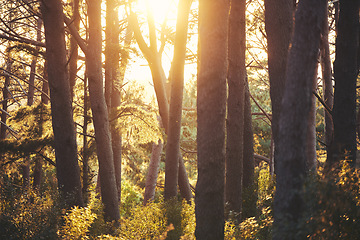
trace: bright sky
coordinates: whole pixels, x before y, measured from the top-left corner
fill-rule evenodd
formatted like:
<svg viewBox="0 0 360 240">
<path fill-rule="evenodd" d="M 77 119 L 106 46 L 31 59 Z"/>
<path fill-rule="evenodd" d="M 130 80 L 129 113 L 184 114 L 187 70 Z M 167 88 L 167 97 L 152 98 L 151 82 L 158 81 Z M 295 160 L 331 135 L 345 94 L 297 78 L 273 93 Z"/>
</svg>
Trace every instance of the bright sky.
<svg viewBox="0 0 360 240">
<path fill-rule="evenodd" d="M 136 4 L 132 5 L 133 10 L 141 17 L 146 18 L 147 10 L 147 6 L 149 6 L 154 16 L 156 28 L 160 30 L 165 18 L 167 26 L 171 27 L 175 32 L 176 25 L 176 21 L 178 0 L 137 0 Z M 145 86 L 145 90 L 147 91 L 147 101 L 151 100 L 155 93 L 152 84 L 152 79 L 150 70 L 146 60 L 142 58 L 136 58 L 138 59 L 133 59 L 126 72 L 125 77 L 127 81 L 136 81 Z M 162 57 L 162 64 L 166 75 L 168 76 L 173 56 L 173 47 L 171 44 L 167 44 Z M 191 79 L 194 74 L 196 74 L 196 64 L 187 64 L 185 67 L 185 81 Z M 187 46 L 193 50 L 191 51 L 196 51 L 197 45 L 197 38 L 195 35 Z M 147 31 L 147 24 L 145 23 L 142 28 L 143 30 Z M 146 43 L 148 41 L 146 32 L 144 36 Z M 158 30 L 157 37 L 159 38 L 160 35 Z M 133 45 L 137 47 L 137 42 Z M 160 41 L 157 46 L 160 47 Z"/>
</svg>

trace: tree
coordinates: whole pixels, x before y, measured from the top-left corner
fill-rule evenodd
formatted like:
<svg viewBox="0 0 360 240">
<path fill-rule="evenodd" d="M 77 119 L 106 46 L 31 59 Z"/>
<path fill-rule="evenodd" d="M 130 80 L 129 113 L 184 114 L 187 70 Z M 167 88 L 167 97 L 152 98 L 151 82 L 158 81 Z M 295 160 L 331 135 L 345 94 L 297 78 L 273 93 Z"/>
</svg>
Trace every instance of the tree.
<svg viewBox="0 0 360 240">
<path fill-rule="evenodd" d="M 281 104 L 285 87 L 285 80 L 286 64 L 289 46 L 291 39 L 293 24 L 294 0 L 265 0 L 265 27 L 267 36 L 268 56 L 268 68 L 270 84 L 270 93 L 272 108 L 272 118 L 271 122 L 272 132 L 272 137 L 274 141 L 274 163 L 276 166 L 277 156 L 277 152 L 279 124 L 279 120 L 281 108 Z"/>
<path fill-rule="evenodd" d="M 159 52 L 157 48 L 156 38 L 156 34 L 153 16 L 151 15 L 151 11 L 148 11 L 149 36 L 150 40 L 150 46 L 147 45 L 141 33 L 139 25 L 136 14 L 132 11 L 129 17 L 129 20 L 134 33 L 134 36 L 143 54 L 149 65 L 151 71 L 154 88 L 156 95 L 160 115 L 165 132 L 167 134 L 169 130 L 168 126 L 169 118 L 169 110 L 168 97 L 165 88 L 166 76 L 163 68 L 161 62 L 161 55 L 164 48 L 165 41 L 160 47 Z M 183 159 L 181 155 L 179 155 L 179 167 L 178 182 L 180 191 L 182 196 L 189 201 L 192 197 L 192 194 L 188 178 Z"/>
<path fill-rule="evenodd" d="M 106 0 L 106 29 L 105 62 L 105 95 L 110 117 L 115 110 L 120 106 L 121 98 L 121 82 L 122 82 L 119 63 L 120 57 L 120 53 L 119 36 L 120 32 L 118 14 L 118 5 L 117 1 L 111 0 Z M 118 200 L 121 201 L 121 134 L 112 123 L 110 126 L 111 130 L 111 135 L 115 174 L 118 196 Z M 122 61 L 126 62 L 127 58 Z"/>
<path fill-rule="evenodd" d="M 72 93 L 72 98 L 74 94 L 74 89 L 77 77 L 78 68 L 77 64 L 78 60 L 78 45 L 76 40 L 74 36 L 72 34 L 70 37 L 70 47 L 69 52 L 70 50 L 69 65 L 69 77 L 71 93 Z M 76 31 L 78 31 L 80 26 L 80 14 L 79 9 L 80 1 L 78 0 L 72 0 L 72 21 L 74 28 L 75 26 Z"/>
<path fill-rule="evenodd" d="M 101 185 L 101 195 L 104 207 L 105 218 L 110 221 L 114 220 L 116 221 L 120 218 L 118 198 L 113 157 L 113 152 L 111 142 L 111 136 L 107 108 L 103 88 L 102 65 L 101 55 L 102 49 L 101 5 L 101 0 L 88 1 L 89 34 L 88 46 L 86 56 L 87 69 L 89 86 L 89 95 L 95 132 L 95 137 L 99 167 L 99 174 Z"/>
<path fill-rule="evenodd" d="M 328 34 L 329 36 L 329 27 L 328 18 L 324 18 L 323 29 L 321 40 L 321 48 L 320 57 L 321 61 L 320 61 L 322 73 L 323 89 L 323 98 L 325 105 L 326 110 L 325 111 L 325 139 L 327 154 L 330 154 L 330 147 L 331 141 L 333 137 L 333 125 L 331 113 L 331 110 L 333 106 L 333 93 L 332 72 L 330 54 Z"/>
<path fill-rule="evenodd" d="M 227 55 L 227 47 L 229 2 L 225 0 L 210 1 L 200 0 L 199 5 L 199 67 L 197 89 L 198 94 L 197 101 L 197 117 L 198 127 L 197 134 L 198 156 L 198 178 L 196 186 L 195 202 L 196 228 L 195 234 L 197 239 L 215 239 L 219 240 L 224 238 L 224 189 L 225 167 L 225 129 L 226 95 Z"/>
<path fill-rule="evenodd" d="M 356 83 L 358 72 L 358 65 L 357 60 L 358 56 L 357 51 L 359 44 L 359 1 L 355 0 L 349 1 L 341 0 L 339 3 L 339 17 L 337 29 L 338 29 L 336 40 L 336 49 L 334 66 L 334 77 L 335 83 L 333 112 L 332 112 L 334 128 L 334 137 L 330 147 L 330 152 L 327 159 L 329 166 L 339 161 L 346 159 L 350 162 L 351 166 L 355 166 L 357 145 L 356 140 Z"/>
<path fill-rule="evenodd" d="M 41 9 L 45 30 L 46 52 L 48 78 L 51 98 L 52 120 L 53 125 L 57 175 L 59 188 L 65 199 L 69 194 L 71 198 L 66 200 L 69 206 L 78 205 L 83 205 L 81 190 L 80 172 L 77 159 L 77 148 L 72 110 L 71 97 L 67 66 L 63 12 L 61 1 L 57 0 L 50 0 L 41 3 Z"/>
<path fill-rule="evenodd" d="M 191 6 L 192 0 L 179 0 L 174 50 L 173 66 L 171 74 L 171 92 L 168 125 L 168 133 L 166 149 L 165 182 L 165 199 L 176 198 L 177 192 L 179 165 L 179 158 L 181 158 L 180 151 L 180 136 L 181 128 L 182 106 L 184 82 L 184 72 L 186 49 L 188 26 L 188 18 Z"/>
<path fill-rule="evenodd" d="M 237 215 L 236 218 L 240 222 L 242 207 L 242 184 L 243 172 L 244 124 L 245 78 L 246 80 L 245 55 L 246 46 L 245 27 L 246 24 L 245 19 L 246 1 L 231 1 L 229 20 L 228 59 L 229 59 L 228 76 L 227 80 L 228 84 L 227 114 L 226 129 L 226 181 L 225 192 L 226 202 L 228 210 L 233 212 Z"/>
<path fill-rule="evenodd" d="M 293 239 L 300 220 L 304 210 L 304 200 L 301 192 L 303 187 L 304 179 L 307 173 L 307 157 L 306 153 L 307 145 L 307 132 L 302 129 L 307 129 L 308 123 L 308 118 L 311 106 L 312 89 L 314 77 L 316 74 L 318 53 L 320 44 L 321 27 L 325 16 L 326 0 L 317 1 L 303 0 L 300 1 L 296 12 L 294 34 L 287 62 L 286 77 L 286 82 L 279 124 L 278 155 L 276 166 L 277 177 L 274 204 L 274 239 Z"/>
</svg>

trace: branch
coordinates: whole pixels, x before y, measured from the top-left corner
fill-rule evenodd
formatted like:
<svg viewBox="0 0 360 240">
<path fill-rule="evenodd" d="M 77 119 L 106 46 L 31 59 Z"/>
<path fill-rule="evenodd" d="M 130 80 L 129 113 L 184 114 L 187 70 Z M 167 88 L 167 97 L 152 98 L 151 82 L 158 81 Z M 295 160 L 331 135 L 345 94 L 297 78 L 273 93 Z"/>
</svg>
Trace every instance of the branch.
<svg viewBox="0 0 360 240">
<path fill-rule="evenodd" d="M 263 112 L 266 117 L 267 117 L 270 122 L 271 122 L 271 118 L 266 112 L 259 104 L 255 99 L 250 92 L 249 90 L 249 94 L 251 98 L 261 111 L 262 112 Z"/>
<path fill-rule="evenodd" d="M 328 105 L 327 107 L 327 105 L 315 91 L 313 91 L 313 93 L 315 96 L 324 107 L 329 113 L 332 117 L 332 111 L 329 107 Z"/>
<path fill-rule="evenodd" d="M 85 40 L 81 38 L 78 31 L 74 25 L 73 25 L 71 20 L 67 17 L 64 14 L 64 21 L 66 24 L 71 34 L 74 38 L 85 55 L 87 54 L 87 45 Z"/>
<path fill-rule="evenodd" d="M 130 24 L 134 34 L 134 36 L 137 42 L 139 47 L 143 54 L 146 59 L 150 62 L 151 57 L 152 53 L 149 46 L 146 43 L 142 35 L 138 21 L 137 17 L 135 13 L 131 11 L 129 17 L 129 24 Z"/>
<path fill-rule="evenodd" d="M 15 37 L 9 36 L 2 34 L 0 34 L 0 38 L 12 41 L 20 42 L 21 43 L 30 44 L 36 46 L 42 47 L 46 47 L 45 43 L 37 41 L 32 40 L 22 37 L 19 36 Z"/>
<path fill-rule="evenodd" d="M 268 163 L 269 165 L 270 163 L 270 159 L 261 155 L 259 155 L 255 153 L 254 152 L 254 156 L 255 160 L 260 161 L 258 162 L 264 161 Z"/>
</svg>

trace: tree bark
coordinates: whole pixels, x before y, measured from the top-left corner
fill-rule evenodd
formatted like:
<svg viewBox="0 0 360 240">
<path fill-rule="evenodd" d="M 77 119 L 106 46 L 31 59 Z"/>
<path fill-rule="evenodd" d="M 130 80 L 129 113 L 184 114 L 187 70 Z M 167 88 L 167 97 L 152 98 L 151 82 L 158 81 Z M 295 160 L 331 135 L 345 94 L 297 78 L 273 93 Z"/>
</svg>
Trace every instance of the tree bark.
<svg viewBox="0 0 360 240">
<path fill-rule="evenodd" d="M 198 124 L 197 135 L 198 157 L 198 178 L 196 186 L 195 203 L 196 227 L 195 234 L 197 239 L 215 239 L 217 240 L 224 239 L 224 206 L 225 152 L 225 129 L 226 95 L 227 55 L 227 47 L 229 3 L 227 0 L 219 0 L 213 1 L 199 0 L 199 69 L 197 87 L 197 120 Z"/>
<path fill-rule="evenodd" d="M 118 198 L 114 166 L 113 154 L 107 106 L 106 105 L 103 87 L 102 66 L 101 54 L 102 50 L 102 38 L 101 15 L 101 0 L 88 1 L 89 33 L 88 48 L 86 58 L 87 64 L 90 102 L 93 118 L 95 133 L 95 137 L 99 167 L 99 172 L 101 184 L 101 195 L 104 206 L 105 219 L 111 221 L 115 220 L 116 221 L 120 218 Z"/>
<path fill-rule="evenodd" d="M 328 20 L 327 16 L 324 20 L 323 29 L 321 40 L 321 64 L 322 74 L 323 86 L 324 102 L 329 109 L 332 109 L 333 105 L 333 92 L 332 73 L 330 55 L 328 35 L 329 35 L 329 27 Z M 331 141 L 333 137 L 333 125 L 331 113 L 325 109 L 325 139 L 327 154 L 331 153 L 329 148 Z"/>
<path fill-rule="evenodd" d="M 105 35 L 106 39 L 105 54 L 105 97 L 110 116 L 120 105 L 121 101 L 120 88 L 122 80 L 121 79 L 119 62 L 120 58 L 120 48 L 119 44 L 120 38 L 120 33 L 118 15 L 118 5 L 117 1 L 111 0 L 106 0 L 106 22 Z M 118 197 L 119 203 L 121 200 L 121 134 L 116 128 L 115 124 L 110 124 L 111 132 L 112 147 L 113 153 L 115 174 Z"/>
<path fill-rule="evenodd" d="M 226 129 L 226 183 L 225 187 L 226 209 L 236 214 L 235 215 L 235 219 L 240 223 L 242 208 L 242 188 L 243 166 L 244 130 L 244 111 L 245 89 L 246 68 L 245 67 L 245 55 L 246 45 L 245 28 L 246 24 L 245 19 L 246 1 L 231 0 L 231 5 L 229 19 L 228 60 L 229 58 L 228 75 L 227 81 L 228 85 L 227 114 Z"/>
<path fill-rule="evenodd" d="M 311 102 L 310 109 L 308 117 L 307 138 L 307 147 L 306 151 L 307 157 L 307 169 L 310 170 L 315 170 L 317 165 L 316 141 L 316 98 L 314 94 L 311 94 Z M 315 74 L 314 77 L 312 84 L 312 92 L 316 92 L 317 82 L 317 74 Z"/>
<path fill-rule="evenodd" d="M 143 205 L 145 205 L 149 202 L 154 200 L 155 195 L 155 191 L 158 175 L 159 167 L 160 165 L 161 153 L 163 149 L 163 144 L 161 140 L 159 140 L 157 144 L 153 142 L 151 157 L 148 169 L 145 186 L 145 191 L 144 196 Z"/>
<path fill-rule="evenodd" d="M 63 197 L 66 199 L 66 203 L 69 207 L 75 205 L 83 205 L 81 190 L 80 172 L 77 159 L 77 149 L 74 124 L 72 111 L 71 96 L 67 67 L 63 11 L 61 1 L 57 0 L 49 0 L 41 3 L 41 9 L 45 30 L 46 52 L 48 78 L 51 98 L 52 120 L 54 135 L 54 139 L 58 185 Z"/>
<path fill-rule="evenodd" d="M 272 119 L 271 124 L 272 130 L 272 134 L 274 141 L 274 165 L 276 165 L 277 159 L 277 153 L 279 121 L 282 100 L 285 87 L 285 79 L 286 67 L 289 45 L 291 40 L 293 25 L 293 19 L 294 5 L 293 0 L 265 0 L 265 28 L 267 36 L 268 54 L 268 68 L 270 84 L 270 93 L 272 108 Z"/>
<path fill-rule="evenodd" d="M 70 87 L 72 95 L 72 99 L 74 96 L 74 88 L 76 81 L 78 69 L 77 70 L 78 52 L 78 45 L 76 40 L 74 36 L 72 35 L 71 34 L 70 41 L 70 46 L 69 67 L 69 75 Z M 72 0 L 72 23 L 77 32 L 78 31 L 80 26 L 80 21 L 79 4 L 79 0 Z"/>
<path fill-rule="evenodd" d="M 357 51 L 359 44 L 359 0 L 341 0 L 339 3 L 339 12 L 338 31 L 336 41 L 336 52 L 334 66 L 334 77 L 335 81 L 334 100 L 333 112 L 334 138 L 330 148 L 330 153 L 327 160 L 329 165 L 331 165 L 341 160 L 348 160 L 351 166 L 355 166 L 356 158 L 356 83 L 358 72 L 357 55 Z"/>
<path fill-rule="evenodd" d="M 177 196 L 178 177 L 179 169 L 180 143 L 181 122 L 182 114 L 183 89 L 184 87 L 184 72 L 186 49 L 188 26 L 188 19 L 192 0 L 179 0 L 177 20 L 175 40 L 174 51 L 174 56 L 172 65 L 174 66 L 171 73 L 171 92 L 168 125 L 168 132 L 166 149 L 165 172 L 165 199 L 169 199 Z"/>
<path fill-rule="evenodd" d="M 257 191 L 256 187 L 254 180 L 255 162 L 254 155 L 254 148 L 253 143 L 254 141 L 252 125 L 252 118 L 251 109 L 250 96 L 249 85 L 246 77 L 245 84 L 245 94 L 244 117 L 244 134 L 243 167 L 243 193 L 246 192 L 248 199 L 243 199 L 243 203 L 244 207 L 243 210 L 242 219 L 247 219 L 245 218 L 256 216 L 257 195 Z"/>
<path fill-rule="evenodd" d="M 304 210 L 304 200 L 302 196 L 302 190 L 305 177 L 307 173 L 306 161 L 307 135 L 308 117 L 310 112 L 313 82 L 317 67 L 317 61 L 320 42 L 321 27 L 325 16 L 326 0 L 313 1 L 311 0 L 302 0 L 299 3 L 295 18 L 295 25 L 294 34 L 287 64 L 286 77 L 286 84 L 279 123 L 278 156 L 276 167 L 277 178 L 274 202 L 274 232 L 273 239 L 292 239 L 295 233 Z"/>
</svg>

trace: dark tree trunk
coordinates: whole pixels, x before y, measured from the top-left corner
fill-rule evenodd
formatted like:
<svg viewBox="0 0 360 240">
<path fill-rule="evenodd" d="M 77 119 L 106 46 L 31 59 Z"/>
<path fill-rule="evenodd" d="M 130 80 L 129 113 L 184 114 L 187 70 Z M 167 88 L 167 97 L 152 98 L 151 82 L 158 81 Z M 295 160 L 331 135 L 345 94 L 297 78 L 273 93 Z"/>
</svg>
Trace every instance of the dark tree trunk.
<svg viewBox="0 0 360 240">
<path fill-rule="evenodd" d="M 109 121 L 108 116 L 108 112 L 105 100 L 103 84 L 101 52 L 102 52 L 102 38 L 101 15 L 101 0 L 88 1 L 89 32 L 88 49 L 86 57 L 88 74 L 89 90 L 90 103 L 92 112 L 95 132 L 95 137 L 99 167 L 99 172 L 101 184 L 101 195 L 104 206 L 104 211 L 106 220 L 113 220 L 117 221 L 120 217 L 119 208 L 118 197 L 115 174 Z"/>
<path fill-rule="evenodd" d="M 42 172 L 42 158 L 38 157 L 35 160 L 35 166 L 33 174 L 33 189 L 41 190 L 40 189 L 43 173 Z M 42 84 L 42 88 L 41 103 L 45 105 L 47 105 L 49 102 L 49 98 L 45 95 L 48 95 L 49 89 L 48 83 L 47 80 L 46 68 L 47 63 L 45 61 L 44 66 L 44 76 L 43 76 L 46 81 L 43 81 Z"/>
<path fill-rule="evenodd" d="M 274 232 L 273 239 L 293 239 L 295 233 L 304 210 L 304 200 L 301 192 L 303 188 L 304 179 L 307 173 L 306 161 L 307 135 L 308 118 L 311 106 L 312 89 L 314 77 L 316 73 L 318 53 L 319 52 L 321 28 L 325 16 L 326 0 L 313 1 L 311 0 L 302 0 L 299 3 L 295 19 L 295 29 L 292 44 L 287 63 L 286 78 L 286 82 L 279 124 L 278 155 L 276 166 L 277 179 L 276 184 L 276 190 L 274 202 Z"/>
<path fill-rule="evenodd" d="M 72 111 L 71 96 L 67 67 L 63 13 L 61 1 L 57 0 L 50 0 L 42 2 L 41 9 L 45 29 L 47 68 L 51 99 L 52 119 L 53 126 L 58 184 L 64 198 L 70 197 L 66 202 L 68 206 L 79 205 L 83 205 L 81 190 L 80 172 L 77 157 L 77 149 L 74 124 Z"/>
<path fill-rule="evenodd" d="M 240 223 L 242 208 L 242 189 L 243 167 L 244 127 L 244 111 L 245 89 L 246 70 L 245 65 L 245 52 L 246 48 L 245 29 L 245 19 L 246 1 L 231 0 L 231 5 L 229 19 L 228 60 L 229 59 L 228 75 L 227 79 L 228 83 L 227 114 L 226 129 L 226 181 L 225 190 L 226 206 L 227 210 L 235 213 L 235 219 Z"/>
<path fill-rule="evenodd" d="M 279 120 L 281 108 L 281 104 L 285 87 L 285 76 L 288 51 L 292 33 L 293 25 L 293 19 L 294 5 L 293 0 L 265 0 L 265 27 L 267 35 L 268 51 L 268 66 L 270 85 L 270 93 L 272 108 L 272 136 L 274 140 L 274 165 L 276 165 L 277 157 L 278 134 L 279 128 Z"/>
<path fill-rule="evenodd" d="M 199 0 L 199 69 L 197 87 L 197 120 L 198 124 L 197 135 L 198 157 L 198 178 L 196 186 L 195 203 L 196 225 L 195 235 L 198 240 L 224 239 L 224 215 L 225 143 L 226 86 L 227 64 L 227 47 L 229 2 L 225 0 L 208 1 L 204 0 Z"/>
<path fill-rule="evenodd" d="M 82 192 L 85 204 L 87 204 L 89 200 L 89 194 L 90 178 L 89 173 L 90 175 L 89 158 L 89 150 L 87 134 L 88 128 L 88 124 L 89 124 L 91 120 L 89 116 L 89 107 L 88 86 L 88 79 L 86 74 L 85 73 L 84 82 L 84 90 L 83 88 L 84 100 L 83 111 L 84 115 L 83 120 L 84 122 L 82 130 L 83 130 L 83 149 L 82 156 L 83 160 L 82 173 L 82 179 L 83 183 Z"/>
<path fill-rule="evenodd" d="M 321 40 L 321 64 L 322 74 L 323 86 L 324 102 L 329 109 L 332 109 L 333 105 L 333 94 L 332 73 L 330 55 L 328 35 L 329 35 L 329 29 L 328 18 L 326 17 L 323 24 L 323 30 Z M 326 149 L 328 154 L 330 153 L 329 148 L 331 141 L 333 138 L 333 125 L 331 113 L 327 110 L 325 110 L 325 137 Z M 327 8 L 326 11 L 327 14 Z"/>
<path fill-rule="evenodd" d="M 173 67 L 171 74 L 171 91 L 168 128 L 169 128 L 168 132 L 166 149 L 165 172 L 165 199 L 169 199 L 177 196 L 178 177 L 179 169 L 180 143 L 181 122 L 182 114 L 183 89 L 184 87 L 184 72 L 186 49 L 188 26 L 188 19 L 192 0 L 179 0 L 178 11 L 176 30 L 174 50 Z"/>
<path fill-rule="evenodd" d="M 334 100 L 333 112 L 334 138 L 330 148 L 330 153 L 327 160 L 329 165 L 331 165 L 336 162 L 347 159 L 352 166 L 355 166 L 356 156 L 356 83 L 358 72 L 357 55 L 357 51 L 359 44 L 359 0 L 340 0 L 339 5 L 339 12 L 338 31 L 336 41 L 336 52 L 334 66 L 334 77 L 335 81 Z"/>
<path fill-rule="evenodd" d="M 244 147 L 243 154 L 243 193 L 246 193 L 247 198 L 243 199 L 243 204 L 242 219 L 255 216 L 256 214 L 257 192 L 256 186 L 254 180 L 255 161 L 254 160 L 254 150 L 253 141 L 254 141 L 252 125 L 252 119 L 250 98 L 249 85 L 246 77 L 245 86 L 245 94 L 244 117 L 244 144 L 243 149 Z"/>
<path fill-rule="evenodd" d="M 78 45 L 76 40 L 74 36 L 72 35 L 71 34 L 70 41 L 70 54 L 69 59 L 69 78 L 72 97 L 73 99 L 74 93 L 74 88 L 76 81 L 78 69 L 77 70 L 78 52 Z M 72 23 L 74 27 L 77 31 L 79 30 L 80 22 L 79 4 L 79 0 L 72 0 Z"/>
</svg>

